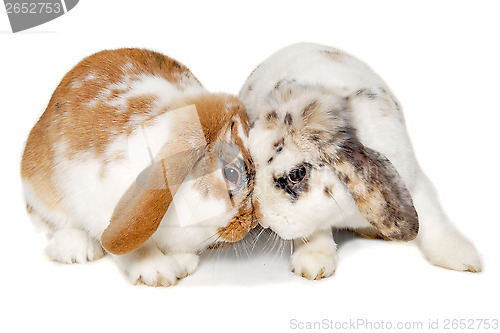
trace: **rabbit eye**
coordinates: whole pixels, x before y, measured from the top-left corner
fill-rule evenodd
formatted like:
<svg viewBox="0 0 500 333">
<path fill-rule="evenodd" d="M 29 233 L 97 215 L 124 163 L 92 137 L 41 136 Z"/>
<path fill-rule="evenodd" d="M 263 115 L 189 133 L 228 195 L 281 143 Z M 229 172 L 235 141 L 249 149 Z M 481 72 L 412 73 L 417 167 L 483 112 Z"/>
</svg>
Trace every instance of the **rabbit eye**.
<svg viewBox="0 0 500 333">
<path fill-rule="evenodd" d="M 292 188 L 298 184 L 303 181 L 307 174 L 307 168 L 303 165 L 302 165 L 297 168 L 289 172 L 288 176 L 287 177 L 287 181 L 288 185 Z"/>
<path fill-rule="evenodd" d="M 240 179 L 240 173 L 237 169 L 230 166 L 225 166 L 223 170 L 223 174 L 226 181 L 235 185 L 237 185 Z"/>
</svg>

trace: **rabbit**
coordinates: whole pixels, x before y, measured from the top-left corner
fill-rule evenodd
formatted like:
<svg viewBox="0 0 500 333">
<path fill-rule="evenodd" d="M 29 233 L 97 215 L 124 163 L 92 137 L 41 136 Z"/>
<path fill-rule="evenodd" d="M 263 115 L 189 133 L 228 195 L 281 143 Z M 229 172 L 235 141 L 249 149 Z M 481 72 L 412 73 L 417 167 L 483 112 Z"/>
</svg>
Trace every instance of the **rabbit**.
<svg viewBox="0 0 500 333">
<path fill-rule="evenodd" d="M 331 47 L 310 43 L 300 43 L 283 48 L 262 62 L 250 75 L 240 90 L 239 97 L 246 107 L 250 123 L 249 148 L 256 167 L 256 181 L 254 196 L 260 202 L 261 226 L 271 229 L 284 239 L 293 240 L 294 251 L 290 259 L 291 271 L 310 280 L 331 277 L 337 266 L 336 244 L 331 230 L 348 229 L 371 238 L 415 242 L 431 264 L 454 270 L 476 272 L 481 271 L 482 264 L 476 249 L 452 224 L 439 203 L 435 189 L 418 164 L 406 130 L 401 106 L 382 79 L 367 65 L 347 53 Z"/>
<path fill-rule="evenodd" d="M 49 241 L 45 252 L 51 260 L 64 263 L 93 261 L 109 253 L 133 283 L 141 283 L 152 286 L 170 286 L 196 270 L 199 260 L 198 254 L 210 245 L 241 240 L 256 223 L 260 205 L 252 199 L 255 169 L 247 147 L 248 121 L 244 105 L 234 96 L 223 93 L 209 93 L 183 64 L 162 54 L 144 49 L 125 48 L 98 52 L 84 59 L 66 74 L 53 94 L 45 111 L 29 134 L 21 164 L 21 175 L 27 210 L 32 220 L 46 230 Z"/>
</svg>

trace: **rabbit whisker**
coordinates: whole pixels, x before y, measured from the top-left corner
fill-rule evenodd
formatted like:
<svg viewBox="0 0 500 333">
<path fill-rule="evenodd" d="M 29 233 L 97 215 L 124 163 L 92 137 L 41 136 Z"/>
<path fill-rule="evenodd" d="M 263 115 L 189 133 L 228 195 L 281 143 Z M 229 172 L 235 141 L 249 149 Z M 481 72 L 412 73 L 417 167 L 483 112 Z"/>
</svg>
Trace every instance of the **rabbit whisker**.
<svg viewBox="0 0 500 333">
<path fill-rule="evenodd" d="M 332 194 L 330 194 L 330 196 L 333 200 L 339 209 L 341 213 L 343 221 L 344 223 L 346 220 L 346 219 L 343 211 L 341 207 L 338 202 Z"/>
</svg>

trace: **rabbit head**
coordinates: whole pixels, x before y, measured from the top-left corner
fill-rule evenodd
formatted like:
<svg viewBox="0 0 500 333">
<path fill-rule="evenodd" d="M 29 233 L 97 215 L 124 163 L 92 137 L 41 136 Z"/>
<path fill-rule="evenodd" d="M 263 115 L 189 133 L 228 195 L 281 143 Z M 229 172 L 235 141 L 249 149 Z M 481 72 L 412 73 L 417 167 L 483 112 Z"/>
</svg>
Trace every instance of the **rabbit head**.
<svg viewBox="0 0 500 333">
<path fill-rule="evenodd" d="M 321 86 L 299 84 L 288 81 L 251 106 L 259 110 L 249 110 L 251 115 L 257 115 L 251 122 L 249 145 L 256 167 L 256 186 L 255 193 L 261 203 L 262 225 L 270 228 L 284 238 L 289 239 L 307 237 L 317 230 L 328 228 L 332 225 L 340 225 L 344 214 L 351 214 L 346 209 L 358 210 L 385 238 L 397 240 L 409 240 L 416 237 L 418 229 L 418 219 L 409 193 L 397 172 L 388 159 L 376 151 L 364 146 L 349 123 L 349 98 L 341 96 Z M 338 223 L 331 222 L 339 219 Z"/>
<path fill-rule="evenodd" d="M 102 243 L 107 251 L 117 254 L 128 253 L 140 246 L 155 233 L 172 203 L 178 197 L 187 192 L 191 201 L 199 199 L 201 203 L 191 202 L 192 209 L 202 210 L 202 214 L 213 217 L 204 221 L 196 221 L 198 228 L 215 228 L 217 234 L 215 240 L 233 242 L 242 239 L 251 226 L 256 224 L 256 213 L 258 205 L 251 197 L 254 184 L 254 166 L 246 145 L 246 138 L 248 134 L 248 124 L 244 107 L 235 97 L 224 94 L 208 94 L 184 98 L 180 103 L 182 107 L 174 111 L 175 125 L 170 140 L 161 148 L 153 163 L 139 174 L 137 179 L 122 197 L 116 207 L 110 224 L 101 237 Z M 186 219 L 182 212 L 178 212 L 179 220 Z M 207 210 L 215 209 L 216 213 L 207 214 Z"/>
</svg>

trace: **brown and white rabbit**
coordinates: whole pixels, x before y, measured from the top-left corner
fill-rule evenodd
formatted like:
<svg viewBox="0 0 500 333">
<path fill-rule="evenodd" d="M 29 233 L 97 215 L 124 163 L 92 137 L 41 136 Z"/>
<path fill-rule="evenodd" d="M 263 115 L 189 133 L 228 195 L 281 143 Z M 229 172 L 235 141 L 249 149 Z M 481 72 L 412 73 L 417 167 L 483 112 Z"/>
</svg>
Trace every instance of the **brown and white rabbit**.
<svg viewBox="0 0 500 333">
<path fill-rule="evenodd" d="M 297 274 L 313 280 L 330 276 L 336 268 L 336 246 L 330 228 L 348 228 L 394 240 L 411 240 L 416 238 L 416 243 L 430 262 L 436 265 L 460 271 L 481 271 L 481 263 L 475 248 L 453 225 L 443 211 L 431 182 L 420 169 L 406 130 L 401 108 L 383 80 L 361 61 L 339 50 L 326 46 L 308 43 L 300 43 L 285 48 L 275 53 L 257 67 L 244 84 L 239 96 L 247 109 L 251 125 L 249 146 L 256 168 L 255 196 L 261 202 L 262 224 L 286 239 L 295 239 L 296 250 L 291 259 L 291 268 Z"/>
<path fill-rule="evenodd" d="M 251 195 L 254 184 L 254 167 L 247 148 L 248 123 L 244 107 L 236 97 L 225 94 L 214 94 L 206 91 L 191 72 L 182 64 L 162 54 L 142 49 L 119 49 L 102 51 L 84 59 L 65 76 L 55 91 L 45 111 L 30 133 L 23 156 L 21 172 L 28 211 L 32 219 L 46 225 L 50 239 L 46 252 L 53 260 L 65 263 L 92 261 L 102 257 L 106 251 L 115 254 L 114 258 L 132 281 L 154 286 L 169 286 L 194 271 L 199 263 L 197 253 L 212 244 L 224 241 L 231 242 L 240 240 L 255 223 L 258 208 Z"/>
</svg>

